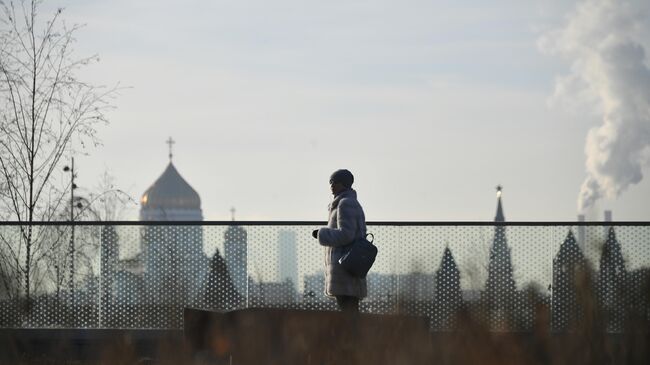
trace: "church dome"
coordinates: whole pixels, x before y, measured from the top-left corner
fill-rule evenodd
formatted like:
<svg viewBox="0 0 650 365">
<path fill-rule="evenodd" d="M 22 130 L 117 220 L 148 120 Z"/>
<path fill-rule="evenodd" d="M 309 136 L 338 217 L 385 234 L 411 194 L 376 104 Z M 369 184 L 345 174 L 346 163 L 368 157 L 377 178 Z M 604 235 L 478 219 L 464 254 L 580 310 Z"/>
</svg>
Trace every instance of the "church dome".
<svg viewBox="0 0 650 365">
<path fill-rule="evenodd" d="M 146 190 L 142 196 L 141 201 L 142 209 L 189 209 L 200 210 L 200 198 L 198 194 L 183 178 L 178 172 L 171 161 L 161 176 L 155 181 L 153 185 Z"/>
</svg>

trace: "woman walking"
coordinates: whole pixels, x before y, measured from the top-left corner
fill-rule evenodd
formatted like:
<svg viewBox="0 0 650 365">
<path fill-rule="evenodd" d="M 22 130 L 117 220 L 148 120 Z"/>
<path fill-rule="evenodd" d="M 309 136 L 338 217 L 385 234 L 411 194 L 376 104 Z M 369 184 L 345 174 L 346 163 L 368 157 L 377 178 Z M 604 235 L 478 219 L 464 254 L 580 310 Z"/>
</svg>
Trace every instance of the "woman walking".
<svg viewBox="0 0 650 365">
<path fill-rule="evenodd" d="M 358 312 L 359 302 L 367 293 L 366 280 L 349 274 L 338 262 L 339 258 L 346 252 L 344 246 L 348 245 L 358 239 L 366 236 L 365 216 L 362 208 L 357 199 L 357 193 L 352 187 L 354 178 L 351 172 L 341 168 L 332 174 L 329 181 L 333 199 L 329 207 L 329 215 L 328 226 L 313 231 L 312 236 L 318 239 L 320 245 L 325 246 L 325 271 L 326 275 L 325 290 L 326 295 L 335 297 L 340 310 L 347 312 Z"/>
</svg>

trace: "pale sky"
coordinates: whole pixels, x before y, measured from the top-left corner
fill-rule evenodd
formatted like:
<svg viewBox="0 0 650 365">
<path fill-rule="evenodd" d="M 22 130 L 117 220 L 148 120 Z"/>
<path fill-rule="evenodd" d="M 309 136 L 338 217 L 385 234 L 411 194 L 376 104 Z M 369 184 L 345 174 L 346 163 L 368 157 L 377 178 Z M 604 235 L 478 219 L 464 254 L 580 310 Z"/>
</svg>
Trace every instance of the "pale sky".
<svg viewBox="0 0 650 365">
<path fill-rule="evenodd" d="M 128 86 L 113 103 L 117 108 L 109 113 L 111 124 L 98 130 L 104 146 L 75 159 L 81 188 L 92 188 L 106 168 L 116 177 L 118 185 L 137 199 L 159 177 L 168 162 L 166 138 L 174 137 L 174 165 L 201 196 L 205 220 L 227 220 L 234 205 L 239 220 L 325 220 L 330 197 L 328 179 L 334 169 L 347 168 L 354 172 L 357 190 L 368 220 L 492 221 L 495 211 L 495 186 L 502 183 L 506 219 L 512 221 L 576 220 L 578 194 L 585 177 L 585 141 L 589 130 L 602 124 L 602 116 L 575 103 L 553 102 L 557 79 L 570 72 L 573 61 L 540 50 L 539 37 L 565 24 L 577 1 L 353 1 L 258 0 L 252 1 L 95 1 L 47 1 L 47 7 L 64 6 L 66 22 L 87 24 L 77 35 L 76 51 L 79 57 L 97 53 L 102 61 L 85 69 L 79 77 L 100 84 Z M 615 220 L 650 220 L 650 183 L 646 178 L 615 199 L 602 200 L 590 213 L 592 219 L 602 220 L 602 209 L 613 209 Z M 133 209 L 123 219 L 137 219 L 137 208 Z"/>
</svg>

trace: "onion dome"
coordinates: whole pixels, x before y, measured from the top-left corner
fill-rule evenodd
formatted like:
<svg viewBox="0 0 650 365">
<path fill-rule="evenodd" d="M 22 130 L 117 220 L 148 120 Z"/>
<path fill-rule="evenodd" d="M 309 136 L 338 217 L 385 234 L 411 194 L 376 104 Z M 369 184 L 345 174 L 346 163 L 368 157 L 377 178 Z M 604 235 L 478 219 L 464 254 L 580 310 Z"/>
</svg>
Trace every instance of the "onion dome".
<svg viewBox="0 0 650 365">
<path fill-rule="evenodd" d="M 143 209 L 189 209 L 200 210 L 201 202 L 198 194 L 183 178 L 178 172 L 171 161 L 161 176 L 155 181 L 153 185 L 146 190 L 142 196 L 141 201 L 141 205 Z"/>
</svg>

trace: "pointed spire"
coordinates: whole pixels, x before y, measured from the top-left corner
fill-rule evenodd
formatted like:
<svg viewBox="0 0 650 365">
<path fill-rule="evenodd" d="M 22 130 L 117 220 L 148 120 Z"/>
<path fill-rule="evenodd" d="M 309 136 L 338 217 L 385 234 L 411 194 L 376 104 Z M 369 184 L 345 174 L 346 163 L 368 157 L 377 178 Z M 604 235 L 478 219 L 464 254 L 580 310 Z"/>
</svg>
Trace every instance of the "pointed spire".
<svg viewBox="0 0 650 365">
<path fill-rule="evenodd" d="M 441 260 L 440 267 L 441 270 L 449 270 L 458 271 L 457 265 L 450 249 L 448 246 L 446 246 Z"/>
<path fill-rule="evenodd" d="M 607 229 L 607 238 L 605 242 L 605 244 L 603 248 L 603 251 L 611 250 L 615 250 L 620 251 L 620 244 L 617 239 L 614 227 L 606 227 Z"/>
<path fill-rule="evenodd" d="M 576 242 L 575 237 L 572 230 L 570 228 L 567 235 L 565 242 L 575 243 Z"/>
<path fill-rule="evenodd" d="M 574 261 L 579 260 L 580 262 L 584 261 L 584 255 L 582 249 L 580 248 L 573 232 L 570 228 L 564 241 L 561 245 L 555 257 L 554 261 L 563 262 L 568 260 L 572 260 Z"/>
<path fill-rule="evenodd" d="M 502 203 L 501 198 L 503 188 L 501 185 L 497 185 L 496 189 L 497 191 L 497 209 L 495 217 L 495 222 L 505 222 L 505 217 L 503 211 Z"/>
</svg>

